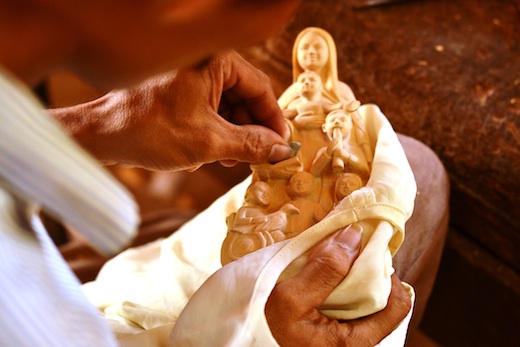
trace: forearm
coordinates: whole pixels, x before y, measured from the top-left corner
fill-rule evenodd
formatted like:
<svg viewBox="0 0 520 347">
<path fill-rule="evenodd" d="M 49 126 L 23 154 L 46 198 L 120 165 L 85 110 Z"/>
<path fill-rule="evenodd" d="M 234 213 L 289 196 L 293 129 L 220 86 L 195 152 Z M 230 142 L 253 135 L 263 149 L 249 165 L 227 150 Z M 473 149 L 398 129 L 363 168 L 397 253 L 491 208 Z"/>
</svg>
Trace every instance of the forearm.
<svg viewBox="0 0 520 347">
<path fill-rule="evenodd" d="M 138 145 L 131 139 L 137 140 L 137 135 L 132 133 L 140 127 L 135 125 L 143 117 L 136 117 L 136 115 L 145 113 L 146 103 L 140 94 L 126 90 L 111 92 L 99 98 L 89 102 L 69 107 L 53 109 L 49 109 L 48 113 L 59 122 L 68 134 L 76 139 L 80 144 L 103 164 L 120 163 L 131 164 L 132 152 L 134 151 L 131 147 Z"/>
</svg>

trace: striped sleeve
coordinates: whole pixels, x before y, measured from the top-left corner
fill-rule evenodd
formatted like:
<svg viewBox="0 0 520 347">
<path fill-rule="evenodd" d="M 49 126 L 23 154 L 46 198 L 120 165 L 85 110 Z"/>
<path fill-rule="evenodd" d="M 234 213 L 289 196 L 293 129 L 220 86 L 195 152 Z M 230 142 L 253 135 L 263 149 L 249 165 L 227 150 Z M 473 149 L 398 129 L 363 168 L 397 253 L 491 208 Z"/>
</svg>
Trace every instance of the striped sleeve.
<svg viewBox="0 0 520 347">
<path fill-rule="evenodd" d="M 117 343 L 106 322 L 97 310 L 87 299 L 81 289 L 79 282 L 61 256 L 58 250 L 44 229 L 35 212 L 34 206 L 30 207 L 0 188 L 0 265 L 0 308 L 0 321 L 2 325 L 0 336 L 0 346 L 4 347 L 65 346 L 84 347 L 100 346 L 107 347 L 116 347 Z M 6 182 L 0 181 L 0 185 L 4 187 Z"/>
<path fill-rule="evenodd" d="M 106 254 L 114 253 L 127 244 L 135 232 L 138 221 L 137 207 L 133 199 L 120 183 L 113 178 L 103 169 L 45 113 L 39 103 L 23 86 L 0 71 L 0 176 L 17 195 L 41 205 L 43 209 L 64 221 L 80 233 L 99 250 Z"/>
</svg>

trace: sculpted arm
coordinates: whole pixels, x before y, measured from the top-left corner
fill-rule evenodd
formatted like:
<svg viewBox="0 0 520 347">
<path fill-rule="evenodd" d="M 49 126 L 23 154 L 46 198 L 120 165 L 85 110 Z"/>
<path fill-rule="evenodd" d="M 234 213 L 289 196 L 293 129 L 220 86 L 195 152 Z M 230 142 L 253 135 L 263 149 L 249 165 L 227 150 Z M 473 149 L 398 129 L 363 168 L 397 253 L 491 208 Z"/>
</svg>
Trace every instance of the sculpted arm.
<svg viewBox="0 0 520 347">
<path fill-rule="evenodd" d="M 295 119 L 293 118 L 297 116 L 297 110 L 292 108 L 290 109 L 285 109 L 283 110 L 283 114 L 285 118 L 290 120 Z"/>
<path fill-rule="evenodd" d="M 323 147 L 317 152 L 316 157 L 310 169 L 310 173 L 316 177 L 320 177 L 329 164 L 330 166 L 332 159 L 332 155 L 338 150 L 339 150 L 341 145 L 339 141 L 334 138 L 327 147 Z"/>
<path fill-rule="evenodd" d="M 236 225 L 255 224 L 265 222 L 269 219 L 266 215 L 256 208 L 252 207 L 243 207 L 238 210 L 234 221 Z"/>
<path fill-rule="evenodd" d="M 325 117 L 323 116 L 311 115 L 307 115 L 303 116 L 296 116 L 293 121 L 296 127 L 300 129 L 312 129 L 321 128 L 321 127 L 324 122 Z"/>
</svg>

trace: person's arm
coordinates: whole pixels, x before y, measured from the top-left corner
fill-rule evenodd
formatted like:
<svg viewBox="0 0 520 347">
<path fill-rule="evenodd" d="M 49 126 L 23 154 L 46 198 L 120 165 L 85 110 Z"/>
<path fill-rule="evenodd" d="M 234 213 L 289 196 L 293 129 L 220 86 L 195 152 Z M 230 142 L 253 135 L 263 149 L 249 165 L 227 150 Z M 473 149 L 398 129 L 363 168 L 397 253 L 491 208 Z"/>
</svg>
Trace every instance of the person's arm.
<svg viewBox="0 0 520 347">
<path fill-rule="evenodd" d="M 287 279 L 277 284 L 270 296 L 265 308 L 266 318 L 273 335 L 281 347 L 302 346 L 314 347 L 329 346 L 374 346 L 393 331 L 406 316 L 411 308 L 411 299 L 398 278 L 393 274 L 392 279 L 392 289 L 387 306 L 384 310 L 360 319 L 348 321 L 340 321 L 329 318 L 322 314 L 318 309 L 331 292 L 346 276 L 359 252 L 361 237 L 361 232 L 354 226 L 339 231 L 319 244 L 311 255 L 307 264 L 298 275 Z"/>
<path fill-rule="evenodd" d="M 288 130 L 267 76 L 241 58 L 237 53 L 231 52 L 215 57 L 200 69 L 183 70 L 149 80 L 131 89 L 117 90 L 91 102 L 67 108 L 48 110 L 87 150 L 104 163 L 119 163 L 156 170 L 177 170 L 193 168 L 203 164 L 218 161 L 229 166 L 238 161 L 254 163 L 275 162 L 288 158 L 293 154 L 284 137 L 288 139 Z"/>
</svg>

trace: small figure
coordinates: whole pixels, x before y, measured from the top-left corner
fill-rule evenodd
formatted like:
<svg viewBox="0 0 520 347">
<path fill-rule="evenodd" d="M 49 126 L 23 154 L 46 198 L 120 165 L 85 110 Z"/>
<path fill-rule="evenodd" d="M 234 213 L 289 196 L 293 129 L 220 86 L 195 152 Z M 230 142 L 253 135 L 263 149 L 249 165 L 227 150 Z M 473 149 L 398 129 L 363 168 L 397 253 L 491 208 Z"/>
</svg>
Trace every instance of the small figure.
<svg viewBox="0 0 520 347">
<path fill-rule="evenodd" d="M 322 97 L 323 87 L 319 75 L 312 71 L 306 71 L 300 74 L 296 83 L 297 88 L 300 98 L 296 99 L 288 105 L 288 108 L 284 110 L 284 116 L 289 120 L 288 124 L 291 131 L 291 139 L 302 143 L 302 148 L 298 155 L 303 166 L 303 170 L 308 170 L 311 163 L 315 156 L 317 150 L 326 145 L 329 141 L 326 135 L 321 130 L 326 118 L 326 115 L 338 106 L 327 100 Z"/>
<path fill-rule="evenodd" d="M 287 188 L 288 194 L 292 199 L 290 203 L 296 207 L 300 212 L 300 213 L 289 218 L 285 233 L 287 238 L 295 236 L 321 220 L 325 217 L 328 212 L 318 202 L 318 196 L 315 196 L 316 188 L 319 184 L 318 179 L 308 172 L 298 172 L 291 177 Z"/>
<path fill-rule="evenodd" d="M 332 159 L 332 168 L 333 172 L 342 172 L 345 168 L 345 164 L 350 165 L 352 171 L 358 172 L 364 177 L 369 177 L 371 158 L 366 158 L 366 152 L 362 149 L 369 144 L 369 140 L 366 136 L 360 139 L 353 130 L 353 124 L 352 117 L 341 109 L 328 114 L 326 121 L 322 128 L 331 140 L 339 142 L 342 146 L 334 151 Z"/>
<path fill-rule="evenodd" d="M 228 233 L 222 245 L 221 257 L 221 261 L 223 265 L 228 263 L 256 250 L 285 239 L 284 231 L 287 224 L 287 216 L 293 214 L 299 213 L 299 210 L 293 205 L 289 203 L 284 205 L 277 211 L 269 213 L 269 208 L 271 204 L 271 187 L 266 183 L 262 181 L 257 181 L 248 187 L 244 200 L 244 205 L 235 213 L 230 214 L 226 220 L 228 227 Z"/>
<path fill-rule="evenodd" d="M 323 87 L 320 77 L 316 72 L 310 71 L 305 71 L 299 75 L 296 84 L 300 98 L 291 102 L 284 111 L 284 115 L 287 119 L 292 120 L 294 125 L 298 128 L 321 128 L 321 126 L 325 121 L 325 117 L 336 105 L 322 98 Z"/>
</svg>

